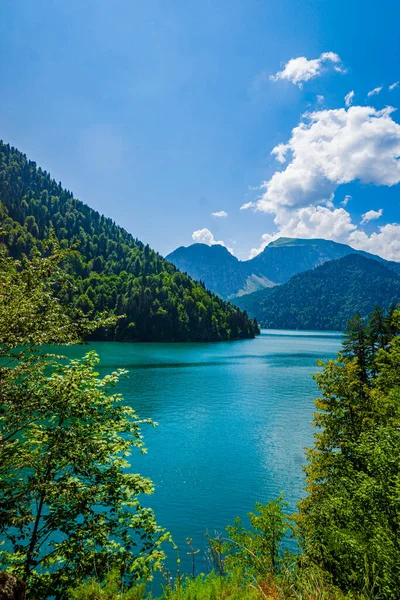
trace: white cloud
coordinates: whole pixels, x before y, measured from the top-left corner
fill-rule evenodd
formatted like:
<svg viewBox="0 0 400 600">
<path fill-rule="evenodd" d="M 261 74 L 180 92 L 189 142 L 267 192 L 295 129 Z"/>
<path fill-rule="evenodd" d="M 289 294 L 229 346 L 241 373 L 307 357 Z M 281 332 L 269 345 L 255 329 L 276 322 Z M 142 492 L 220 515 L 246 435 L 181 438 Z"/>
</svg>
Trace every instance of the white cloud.
<svg viewBox="0 0 400 600">
<path fill-rule="evenodd" d="M 254 202 L 250 201 L 245 203 L 240 207 L 240 210 L 246 210 L 255 206 L 256 204 Z"/>
<path fill-rule="evenodd" d="M 389 91 L 392 91 L 397 88 L 400 84 L 400 82 L 398 81 L 396 82 L 395 82 L 389 86 Z"/>
<path fill-rule="evenodd" d="M 206 228 L 197 230 L 192 233 L 192 238 L 195 243 L 201 243 L 206 244 L 210 246 L 215 245 L 219 245 L 223 246 L 229 250 L 229 252 L 233 254 L 233 249 L 227 246 L 224 241 L 220 240 L 215 240 L 214 236 L 211 231 Z"/>
<path fill-rule="evenodd" d="M 367 96 L 370 97 L 376 95 L 378 95 L 382 90 L 383 89 L 382 86 L 381 87 L 377 87 L 372 90 L 368 92 Z"/>
<path fill-rule="evenodd" d="M 367 223 L 367 222 L 378 219 L 382 216 L 383 212 L 383 209 L 379 209 L 378 211 L 372 210 L 370 210 L 363 214 L 362 217 L 361 224 Z"/>
<path fill-rule="evenodd" d="M 389 260 L 400 261 L 400 224 L 392 223 L 379 227 L 378 232 L 375 232 L 368 236 L 363 231 L 357 230 L 353 232 L 349 237 L 349 243 L 355 248 L 379 255 Z"/>
<path fill-rule="evenodd" d="M 350 195 L 345 195 L 344 199 L 343 200 L 340 204 L 342 205 L 340 206 L 346 207 L 348 203 L 352 198 L 352 196 Z"/>
<path fill-rule="evenodd" d="M 272 240 L 281 236 L 307 238 L 320 237 L 354 245 L 387 258 L 400 258 L 400 242 L 396 245 L 395 234 L 399 232 L 399 225 L 389 224 L 379 228 L 379 232 L 368 236 L 353 223 L 350 214 L 345 208 L 352 196 L 346 195 L 338 209 L 333 203 L 335 191 L 340 185 L 356 181 L 366 184 L 391 186 L 400 183 L 400 125 L 392 119 L 393 108 L 389 107 L 379 111 L 370 106 L 352 106 L 347 109 L 322 110 L 304 116 L 301 122 L 293 129 L 288 143 L 280 144 L 271 152 L 281 162 L 287 162 L 283 171 L 277 171 L 261 186 L 262 195 L 256 204 L 257 211 L 274 214 L 275 233 L 263 235 L 260 247 L 251 249 L 251 256 L 256 255 Z M 380 211 L 365 212 L 363 223 L 382 216 Z"/>
<path fill-rule="evenodd" d="M 261 239 L 261 244 L 259 248 L 253 248 L 250 252 L 249 258 L 251 258 L 259 253 L 272 241 L 280 237 L 290 237 L 304 239 L 316 238 L 331 239 L 340 242 L 346 242 L 350 233 L 354 231 L 356 227 L 351 221 L 351 215 L 343 208 L 329 208 L 325 206 L 308 206 L 297 210 L 292 213 L 287 223 L 279 227 L 279 231 L 272 234 L 264 234 Z"/>
<path fill-rule="evenodd" d="M 287 162 L 286 161 L 286 154 L 290 147 L 288 144 L 284 144 L 282 143 L 275 146 L 271 152 L 271 155 L 274 155 L 277 161 L 281 163 Z"/>
<path fill-rule="evenodd" d="M 329 205 L 333 194 L 339 185 L 357 180 L 363 183 L 390 186 L 400 182 L 400 126 L 390 117 L 394 109 L 389 107 L 379 111 L 372 107 L 353 106 L 347 109 L 323 110 L 309 114 L 294 128 L 287 144 L 279 144 L 272 152 L 282 161 L 290 154 L 289 163 L 283 171 L 276 171 L 269 180 L 262 185 L 263 194 L 257 203 L 257 209 L 263 212 L 275 214 L 275 223 L 282 226 L 290 220 L 292 211 L 310 205 Z"/>
<path fill-rule="evenodd" d="M 348 107 L 352 104 L 355 93 L 353 90 L 346 95 L 344 99 L 345 99 L 345 103 L 346 107 Z"/>
<path fill-rule="evenodd" d="M 351 225 L 351 219 L 349 213 L 347 217 L 340 215 L 337 219 L 337 215 L 325 216 L 325 225 L 328 225 L 330 219 L 337 224 L 342 220 L 342 225 L 347 222 L 347 228 L 353 227 L 353 231 L 351 231 L 347 237 L 341 237 L 338 241 L 346 243 L 359 250 L 363 250 L 380 256 L 388 260 L 400 261 L 400 224 L 394 223 L 387 224 L 378 228 L 378 232 L 374 232 L 369 236 L 363 231 Z M 264 234 L 261 239 L 261 244 L 259 248 L 253 248 L 250 252 L 249 259 L 259 254 L 270 242 L 283 236 L 290 237 L 301 237 L 295 235 L 288 228 L 273 234 Z M 302 238 L 313 238 L 322 237 L 326 239 L 336 239 L 331 234 L 321 234 L 321 230 L 316 230 L 302 231 Z M 324 219 L 319 219 L 320 223 Z"/>
<path fill-rule="evenodd" d="M 319 58 L 308 60 L 305 56 L 290 59 L 285 65 L 282 71 L 277 72 L 276 74 L 269 77 L 270 81 L 287 80 L 297 85 L 301 88 L 303 82 L 320 76 L 326 68 L 328 63 L 333 63 L 335 72 L 346 72 L 341 63 L 340 57 L 336 54 L 332 52 L 326 52 L 321 54 Z"/>
<path fill-rule="evenodd" d="M 315 238 L 329 239 L 348 244 L 357 249 L 366 251 L 380 256 L 388 260 L 400 261 L 400 224 L 390 223 L 378 228 L 378 232 L 374 232 L 369 236 L 363 231 L 359 229 L 352 223 L 350 214 L 342 208 L 331 210 L 325 207 L 308 207 L 298 211 L 289 223 L 273 234 L 263 234 L 259 248 L 250 249 L 249 258 L 256 256 L 272 241 L 280 237 Z"/>
<path fill-rule="evenodd" d="M 324 96 L 322 95 L 317 95 L 317 103 L 319 104 L 323 104 L 324 100 Z"/>
<path fill-rule="evenodd" d="M 228 216 L 228 213 L 223 210 L 222 211 L 216 212 L 211 213 L 211 215 L 215 217 L 224 218 Z"/>
<path fill-rule="evenodd" d="M 269 234 L 267 233 L 262 235 L 261 240 L 261 245 L 257 248 L 255 248 L 251 249 L 249 254 L 248 259 L 251 259 L 260 254 L 269 243 L 282 236 L 279 235 L 281 234 Z"/>
</svg>

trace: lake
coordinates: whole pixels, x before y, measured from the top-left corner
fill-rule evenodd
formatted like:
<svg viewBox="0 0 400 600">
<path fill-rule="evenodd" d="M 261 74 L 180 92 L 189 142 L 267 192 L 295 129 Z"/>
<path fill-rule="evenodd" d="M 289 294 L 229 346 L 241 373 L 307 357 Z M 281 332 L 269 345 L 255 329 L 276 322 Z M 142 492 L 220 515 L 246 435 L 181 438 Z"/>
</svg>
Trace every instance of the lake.
<svg viewBox="0 0 400 600">
<path fill-rule="evenodd" d="M 120 380 L 118 390 L 141 417 L 149 417 L 160 423 L 157 428 L 145 426 L 144 433 L 149 455 L 143 456 L 136 450 L 132 456 L 132 470 L 150 477 L 156 485 L 155 494 L 146 502 L 155 509 L 158 522 L 169 530 L 180 547 L 183 570 L 190 571 L 190 557 L 186 555 L 186 537 L 193 537 L 193 547 L 201 550 L 196 559 L 196 570 L 204 570 L 205 532 L 220 532 L 238 516 L 245 517 L 256 501 L 265 502 L 278 496 L 282 490 L 293 511 L 305 485 L 302 465 L 305 459 L 304 447 L 312 445 L 313 435 L 311 423 L 317 389 L 311 375 L 318 359 L 334 358 L 341 346 L 341 333 L 303 332 L 263 330 L 257 339 L 232 342 L 171 344 L 167 343 L 93 343 L 85 347 L 70 347 L 64 350 L 68 356 L 79 356 L 93 348 L 101 358 L 100 375 L 118 368 L 129 370 L 129 378 Z"/>
</svg>

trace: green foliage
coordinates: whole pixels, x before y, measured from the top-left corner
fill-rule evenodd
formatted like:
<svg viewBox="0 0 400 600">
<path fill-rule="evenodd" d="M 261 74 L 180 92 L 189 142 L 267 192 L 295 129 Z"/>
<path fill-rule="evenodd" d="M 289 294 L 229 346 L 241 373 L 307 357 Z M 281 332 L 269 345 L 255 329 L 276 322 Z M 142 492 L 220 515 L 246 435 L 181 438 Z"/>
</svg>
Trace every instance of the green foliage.
<svg viewBox="0 0 400 600">
<path fill-rule="evenodd" d="M 222 599 L 237 600 L 255 600 L 260 597 L 259 592 L 248 585 L 248 582 L 239 571 L 222 577 L 214 572 L 206 576 L 201 575 L 194 579 L 186 579 L 183 584 L 179 586 L 174 590 L 166 589 L 162 597 L 163 600 L 218 600 Z"/>
<path fill-rule="evenodd" d="M 246 528 L 239 518 L 227 529 L 228 537 L 219 536 L 210 540 L 209 561 L 212 566 L 211 574 L 177 579 L 173 587 L 166 587 L 162 596 L 163 600 L 273 600 L 396 600 L 400 586 L 400 341 L 399 331 L 400 311 L 391 310 L 386 314 L 376 307 L 366 323 L 358 314 L 348 323 L 343 352 L 336 359 L 320 365 L 324 368 L 314 376 L 323 394 L 315 403 L 319 412 L 315 413 L 316 439 L 314 446 L 308 453 L 307 480 L 308 496 L 301 501 L 293 530 L 282 497 L 265 505 L 257 503 L 255 511 L 249 514 L 250 525 Z M 294 554 L 282 551 L 282 542 L 289 529 L 298 536 L 301 552 Z"/>
<path fill-rule="evenodd" d="M 19 259 L 24 254 L 31 256 L 36 252 L 44 254 L 46 241 L 52 232 L 63 248 L 77 245 L 79 252 L 69 256 L 64 265 L 65 271 L 71 275 L 74 286 L 60 288 L 58 294 L 63 303 L 71 305 L 73 315 L 82 312 L 94 315 L 104 312 L 124 316 L 115 327 L 100 328 L 91 336 L 95 339 L 133 341 L 212 341 L 254 337 L 258 332 L 258 326 L 241 311 L 205 290 L 204 286 L 176 270 L 174 266 L 112 221 L 82 203 L 17 150 L 0 142 L 0 222 L 3 228 L 0 240 L 7 248 L 11 257 Z"/>
<path fill-rule="evenodd" d="M 281 495 L 276 501 L 270 501 L 265 505 L 256 502 L 255 512 L 249 512 L 250 528 L 245 529 L 240 518 L 236 519 L 234 525 L 227 527 L 228 538 L 223 545 L 222 550 L 226 555 L 224 562 L 229 571 L 238 566 L 242 571 L 257 580 L 279 569 L 282 554 L 281 543 L 289 528 L 289 518 L 284 514 L 284 510 L 287 506 Z"/>
<path fill-rule="evenodd" d="M 67 587 L 92 575 L 103 577 L 110 567 L 118 566 L 124 584 L 131 584 L 134 580 L 151 577 L 152 570 L 158 567 L 164 555 L 159 545 L 170 536 L 157 526 L 152 510 L 141 506 L 139 495 L 152 493 L 152 482 L 138 474 L 127 474 L 127 458 L 135 447 L 144 452 L 141 425 L 152 421 L 139 419 L 133 409 L 124 405 L 121 397 L 110 390 L 124 372 L 112 373 L 101 380 L 95 370 L 98 359 L 94 353 L 88 353 L 84 359 L 63 363 L 59 357 L 46 354 L 37 346 L 46 343 L 71 343 L 79 341 L 80 332 L 90 331 L 99 325 L 108 327 L 109 321 L 101 320 L 93 323 L 72 321 L 54 295 L 54 286 L 60 283 L 58 264 L 66 255 L 57 251 L 53 255 L 15 263 L 0 251 L 1 281 L 0 302 L 0 533 L 3 544 L 0 548 L 0 566 L 28 583 L 28 597 L 32 600 L 43 600 L 54 595 L 60 600 L 68 598 Z"/>
<path fill-rule="evenodd" d="M 136 585 L 125 591 L 121 581 L 119 572 L 115 570 L 107 574 L 103 583 L 101 584 L 94 580 L 84 583 L 73 589 L 69 589 L 69 600 L 143 600 L 145 591 L 145 584 Z"/>
<path fill-rule="evenodd" d="M 318 411 L 313 419 L 317 429 L 314 446 L 308 453 L 308 464 L 306 469 L 308 496 L 300 502 L 297 519 L 302 547 L 307 558 L 318 565 L 332 577 L 333 582 L 345 591 L 352 591 L 389 600 L 397 598 L 400 585 L 400 337 L 388 334 L 386 319 L 376 309 L 368 324 L 363 324 L 358 316 L 350 323 L 345 345 L 346 355 L 339 355 L 337 360 L 322 364 L 323 368 L 315 377 L 323 396 L 316 401 Z M 392 332 L 396 330 L 399 314 L 394 312 Z M 377 338 L 382 347 L 377 351 L 376 345 Z"/>
<path fill-rule="evenodd" d="M 400 271 L 390 270 L 388 262 L 380 262 L 355 254 L 351 254 L 340 259 L 327 262 L 320 266 L 297 275 L 288 282 L 278 286 L 235 299 L 235 304 L 256 318 L 263 327 L 272 328 L 310 330 L 344 330 L 348 321 L 357 311 L 363 319 L 378 305 L 387 310 L 400 301 Z"/>
</svg>

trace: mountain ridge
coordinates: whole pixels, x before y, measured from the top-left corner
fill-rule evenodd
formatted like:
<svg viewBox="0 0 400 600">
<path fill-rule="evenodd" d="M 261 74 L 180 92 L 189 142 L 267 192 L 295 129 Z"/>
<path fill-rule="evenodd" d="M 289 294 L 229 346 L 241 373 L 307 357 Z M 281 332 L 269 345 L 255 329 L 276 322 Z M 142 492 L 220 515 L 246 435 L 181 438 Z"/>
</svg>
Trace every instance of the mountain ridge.
<svg viewBox="0 0 400 600">
<path fill-rule="evenodd" d="M 167 255 L 167 259 L 194 278 L 203 281 L 207 288 L 225 298 L 231 299 L 235 297 L 244 295 L 285 283 L 298 273 L 306 271 L 330 260 L 335 260 L 350 254 L 357 254 L 387 264 L 391 269 L 400 274 L 400 263 L 388 261 L 376 255 L 355 249 L 348 245 L 330 240 L 319 238 L 306 239 L 281 237 L 267 245 L 261 253 L 249 260 L 241 261 L 235 257 L 222 245 L 193 244 L 187 247 L 181 246 L 171 253 Z M 253 281 L 253 286 L 247 284 Z M 228 273 L 230 278 L 227 284 Z"/>
<path fill-rule="evenodd" d="M 240 292 L 248 289 L 252 291 L 274 285 L 257 270 L 249 269 L 245 262 L 240 260 L 229 252 L 227 248 L 217 244 L 210 246 L 200 243 L 196 243 L 187 247 L 181 246 L 165 257 L 180 270 L 187 273 L 196 280 L 203 281 L 210 290 L 224 298 L 229 299 L 237 295 L 241 295 Z"/>
<path fill-rule="evenodd" d="M 235 300 L 235 304 L 248 312 L 250 316 L 256 317 L 262 327 L 281 329 L 343 330 L 351 317 L 358 311 L 363 318 L 371 313 L 376 304 L 386 310 L 400 301 L 400 277 L 383 262 L 354 253 L 332 261 L 327 261 L 319 266 L 296 275 L 287 282 L 270 290 L 264 290 Z"/>
<path fill-rule="evenodd" d="M 207 290 L 199 283 L 177 270 L 175 266 L 113 221 L 78 200 L 24 154 L 13 147 L 0 141 L 0 240 L 13 258 L 43 250 L 51 231 L 62 247 L 78 244 L 79 253 L 71 257 L 66 267 L 73 281 L 74 291 L 61 289 L 59 293 L 60 300 L 71 305 L 71 310 L 89 313 L 107 312 L 124 316 L 113 329 L 97 332 L 96 339 L 112 339 L 124 341 L 212 341 L 253 337 L 258 331 L 257 325 L 238 309 Z"/>
</svg>

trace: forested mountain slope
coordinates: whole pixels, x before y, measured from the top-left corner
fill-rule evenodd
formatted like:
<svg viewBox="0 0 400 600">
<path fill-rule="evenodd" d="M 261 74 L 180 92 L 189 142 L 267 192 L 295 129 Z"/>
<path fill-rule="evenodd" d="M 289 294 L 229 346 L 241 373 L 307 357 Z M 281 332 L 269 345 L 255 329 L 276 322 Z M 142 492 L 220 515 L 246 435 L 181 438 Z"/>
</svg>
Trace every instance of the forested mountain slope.
<svg viewBox="0 0 400 600">
<path fill-rule="evenodd" d="M 400 277 L 387 267 L 385 263 L 356 254 L 350 254 L 340 259 L 327 262 L 318 267 L 295 276 L 288 282 L 279 286 L 236 299 L 235 303 L 257 319 L 262 327 L 269 328 L 315 330 L 343 330 L 351 317 L 358 312 L 364 317 L 371 313 L 376 304 L 387 310 L 391 305 L 400 302 Z"/>
<path fill-rule="evenodd" d="M 105 311 L 127 316 L 112 330 L 97 333 L 100 338 L 135 341 L 209 341 L 253 337 L 257 331 L 257 325 L 238 309 L 205 290 L 204 286 L 182 273 L 147 245 L 132 237 L 128 232 L 77 199 L 22 153 L 0 141 L 0 213 L 1 239 L 12 257 L 18 258 L 24 253 L 29 254 L 36 250 L 42 251 L 51 229 L 62 245 L 78 244 L 79 252 L 66 267 L 72 275 L 75 291 L 66 293 L 60 292 L 61 299 L 86 312 Z"/>
</svg>

